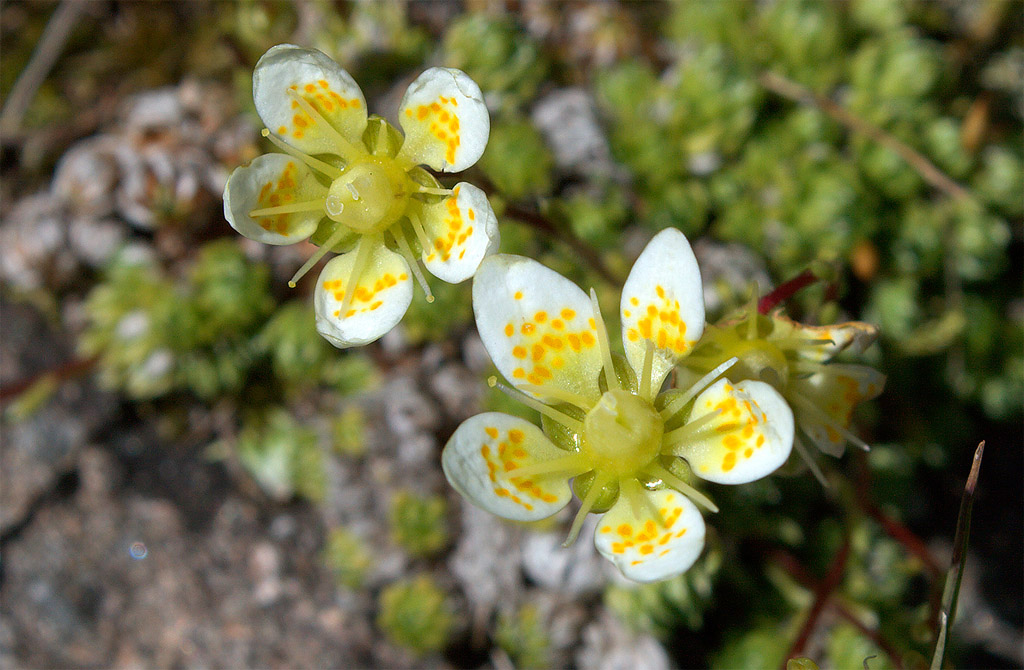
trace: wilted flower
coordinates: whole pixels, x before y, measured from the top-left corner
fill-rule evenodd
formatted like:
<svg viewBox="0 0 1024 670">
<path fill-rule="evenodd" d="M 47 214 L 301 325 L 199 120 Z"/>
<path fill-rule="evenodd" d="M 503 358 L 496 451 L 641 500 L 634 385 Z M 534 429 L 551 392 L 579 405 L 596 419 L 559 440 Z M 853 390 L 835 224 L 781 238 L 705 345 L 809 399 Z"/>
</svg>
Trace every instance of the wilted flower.
<svg viewBox="0 0 1024 670">
<path fill-rule="evenodd" d="M 855 405 L 878 396 L 884 386 L 885 376 L 869 366 L 832 362 L 835 357 L 849 347 L 861 352 L 877 337 L 877 328 L 867 323 L 851 322 L 829 326 L 809 326 L 792 321 L 778 312 L 768 315 L 759 314 L 752 304 L 748 313 L 724 319 L 721 323 L 708 327 L 700 344 L 681 366 L 696 378 L 733 357 L 740 359 L 730 370 L 730 378 L 759 380 L 773 385 L 792 407 L 797 425 L 803 434 L 822 451 L 833 456 L 841 456 L 848 440 L 867 450 L 868 445 L 849 430 Z M 794 440 L 797 451 L 816 469 L 799 436 Z"/>
<path fill-rule="evenodd" d="M 625 284 L 620 304 L 625 360 L 612 354 L 594 290 L 588 298 L 575 284 L 530 259 L 500 254 L 484 260 L 473 283 L 473 302 L 479 333 L 496 366 L 515 388 L 506 390 L 543 414 L 543 431 L 528 421 L 500 413 L 486 413 L 468 419 L 455 432 L 443 451 L 442 464 L 450 483 L 473 503 L 504 518 L 533 521 L 553 515 L 568 503 L 574 489 L 582 502 L 567 540 L 572 542 L 588 512 L 605 512 L 594 537 L 597 549 L 631 579 L 648 582 L 678 574 L 690 567 L 703 549 L 705 526 L 691 498 L 714 510 L 714 505 L 690 484 L 697 478 L 724 484 L 742 484 L 768 475 L 787 459 L 793 442 L 793 413 L 770 384 L 749 380 L 734 384 L 719 378 L 736 360 L 729 360 L 686 389 L 658 393 L 669 371 L 693 348 L 705 327 L 700 274 L 689 244 L 680 232 L 671 228 L 658 234 L 639 257 Z"/>
<path fill-rule="evenodd" d="M 257 111 L 267 127 L 262 133 L 284 152 L 263 155 L 231 174 L 224 195 L 225 218 L 242 235 L 269 244 L 291 244 L 308 239 L 322 248 L 296 273 L 291 285 L 329 250 L 342 254 L 325 265 L 315 288 L 317 330 L 338 348 L 372 342 L 400 321 L 411 301 L 413 276 L 419 281 L 430 302 L 433 298 L 417 263 L 417 254 L 430 273 L 453 284 L 472 276 L 483 257 L 498 248 L 497 221 L 483 191 L 465 182 L 445 190 L 420 164 L 445 172 L 466 170 L 482 155 L 489 133 L 489 118 L 479 87 L 461 70 L 431 67 L 411 84 L 401 103 L 399 118 L 405 135 L 379 117 L 368 118 L 364 96 L 351 76 L 322 52 L 280 44 L 270 49 L 256 65 L 252 83 Z"/>
</svg>

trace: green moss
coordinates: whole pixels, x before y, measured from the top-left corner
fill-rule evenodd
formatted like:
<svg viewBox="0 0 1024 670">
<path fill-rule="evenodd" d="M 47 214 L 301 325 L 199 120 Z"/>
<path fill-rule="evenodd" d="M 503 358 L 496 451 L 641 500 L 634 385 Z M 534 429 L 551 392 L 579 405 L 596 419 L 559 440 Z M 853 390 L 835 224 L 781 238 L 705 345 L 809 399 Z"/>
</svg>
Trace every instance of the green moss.
<svg viewBox="0 0 1024 670">
<path fill-rule="evenodd" d="M 504 612 L 499 615 L 494 634 L 496 644 L 508 654 L 517 668 L 538 668 L 550 666 L 550 641 L 546 628 L 546 623 L 543 619 L 538 608 L 530 604 L 525 604 L 513 613 Z"/>
<path fill-rule="evenodd" d="M 448 644 L 455 622 L 452 607 L 445 594 L 432 578 L 426 575 L 419 575 L 390 584 L 381 591 L 378 600 L 377 626 L 390 641 L 418 654 L 439 651 Z"/>
<path fill-rule="evenodd" d="M 392 497 L 389 519 L 392 540 L 412 556 L 423 557 L 435 555 L 445 547 L 448 541 L 448 531 L 446 521 L 448 510 L 444 499 L 438 496 L 420 497 L 408 491 L 400 491 Z"/>
<path fill-rule="evenodd" d="M 241 462 L 261 487 L 274 497 L 283 500 L 297 494 L 315 502 L 322 501 L 325 492 L 326 482 L 322 452 L 315 432 L 298 424 L 285 408 L 274 408 L 259 414 L 251 414 L 238 436 L 238 455 Z"/>
<path fill-rule="evenodd" d="M 367 545 L 358 535 L 343 527 L 330 530 L 324 550 L 324 559 L 334 575 L 336 583 L 341 586 L 353 589 L 357 589 L 361 587 L 366 576 L 373 565 L 371 551 Z"/>
<path fill-rule="evenodd" d="M 552 187 L 553 157 L 540 134 L 529 121 L 515 119 L 497 122 L 492 125 L 487 148 L 479 164 L 485 174 L 508 200 L 517 200 L 528 196 L 535 197 L 548 194 Z"/>
</svg>

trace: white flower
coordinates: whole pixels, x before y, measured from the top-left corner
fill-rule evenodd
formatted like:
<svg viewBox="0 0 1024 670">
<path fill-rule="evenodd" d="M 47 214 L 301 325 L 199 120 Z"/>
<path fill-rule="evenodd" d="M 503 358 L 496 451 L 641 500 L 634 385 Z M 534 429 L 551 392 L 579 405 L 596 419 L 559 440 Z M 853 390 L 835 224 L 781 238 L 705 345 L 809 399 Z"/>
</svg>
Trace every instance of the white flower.
<svg viewBox="0 0 1024 670">
<path fill-rule="evenodd" d="M 543 430 L 522 419 L 494 412 L 471 417 L 457 429 L 443 451 L 442 462 L 447 478 L 459 492 L 481 508 L 511 520 L 535 520 L 551 516 L 568 504 L 574 488 L 582 502 L 569 536 L 572 541 L 588 511 L 606 511 L 597 528 L 594 544 L 631 580 L 652 581 L 679 574 L 689 568 L 703 549 L 705 525 L 691 498 L 714 510 L 714 505 L 690 484 L 700 479 L 723 484 L 741 484 L 765 477 L 789 457 L 794 434 L 793 413 L 771 385 L 755 380 L 734 384 L 719 378 L 737 359 L 726 362 L 685 390 L 659 391 L 669 371 L 691 350 L 703 332 L 705 316 L 699 270 L 686 238 L 671 228 L 658 234 L 639 257 L 625 284 L 620 305 L 626 360 L 616 365 L 593 290 L 589 297 L 570 281 L 530 259 L 498 254 L 483 261 L 473 284 L 474 311 L 481 338 L 498 369 L 516 389 L 508 391 L 544 414 Z"/>
<path fill-rule="evenodd" d="M 233 172 L 223 193 L 225 218 L 241 235 L 270 244 L 290 244 L 309 239 L 322 248 L 296 274 L 295 281 L 329 250 L 342 253 L 323 268 L 314 293 L 317 330 L 335 346 L 344 347 L 375 341 L 399 322 L 411 302 L 413 277 L 419 281 L 429 301 L 433 299 L 417 263 L 417 257 L 434 276 L 454 284 L 472 276 L 483 258 L 498 249 L 498 223 L 483 191 L 465 182 L 445 190 L 420 164 L 446 173 L 471 167 L 482 154 L 489 135 L 489 117 L 479 88 L 463 71 L 447 68 L 430 68 L 411 84 L 401 103 L 399 116 L 405 137 L 383 119 L 368 117 L 364 95 L 349 74 L 322 52 L 285 44 L 272 47 L 257 63 L 253 77 L 253 93 L 258 114 L 267 126 L 263 134 L 285 153 L 265 154 Z"/>
</svg>

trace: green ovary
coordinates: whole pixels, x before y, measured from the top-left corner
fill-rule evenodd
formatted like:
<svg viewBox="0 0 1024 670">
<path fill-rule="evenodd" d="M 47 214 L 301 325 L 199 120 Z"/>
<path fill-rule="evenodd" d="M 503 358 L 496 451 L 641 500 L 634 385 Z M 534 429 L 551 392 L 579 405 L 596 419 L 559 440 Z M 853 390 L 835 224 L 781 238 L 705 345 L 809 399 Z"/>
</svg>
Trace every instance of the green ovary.
<svg viewBox="0 0 1024 670">
<path fill-rule="evenodd" d="M 378 156 L 369 156 L 364 160 L 355 162 L 333 181 L 329 190 L 325 206 L 328 217 L 359 233 L 366 234 L 384 230 L 399 220 L 406 210 L 412 184 L 397 162 L 390 158 Z"/>
<path fill-rule="evenodd" d="M 663 419 L 651 404 L 638 396 L 624 390 L 613 390 L 605 393 L 594 407 L 587 414 L 584 421 L 580 453 L 596 472 L 619 479 L 638 476 L 660 454 L 664 429 Z"/>
</svg>

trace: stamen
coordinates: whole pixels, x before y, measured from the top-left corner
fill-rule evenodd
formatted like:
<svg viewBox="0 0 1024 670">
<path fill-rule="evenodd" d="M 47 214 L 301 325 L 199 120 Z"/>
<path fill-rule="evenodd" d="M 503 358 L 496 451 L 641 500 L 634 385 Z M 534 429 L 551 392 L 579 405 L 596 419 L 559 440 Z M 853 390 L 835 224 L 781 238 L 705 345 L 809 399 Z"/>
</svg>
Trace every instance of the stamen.
<svg viewBox="0 0 1024 670">
<path fill-rule="evenodd" d="M 705 433 L 711 432 L 710 425 L 722 414 L 724 410 L 719 409 L 700 417 L 664 434 L 663 439 L 663 446 L 668 449 L 673 448 L 682 443 L 697 439 Z M 735 428 L 740 427 L 738 423 L 734 423 L 715 427 L 716 431 L 722 434 L 730 432 Z M 729 430 L 721 430 L 726 427 Z"/>
<path fill-rule="evenodd" d="M 653 390 L 651 389 L 654 345 L 653 340 L 645 340 L 646 345 L 642 368 L 642 372 L 639 390 L 641 396 L 649 401 L 653 399 Z"/>
<path fill-rule="evenodd" d="M 256 209 L 249 212 L 249 217 L 256 217 L 271 216 L 281 214 L 324 211 L 326 198 L 317 200 L 300 202 L 272 207 Z"/>
<path fill-rule="evenodd" d="M 454 194 L 454 191 L 450 189 L 435 188 L 418 185 L 416 192 L 417 193 L 432 195 L 450 196 Z"/>
<path fill-rule="evenodd" d="M 690 386 L 683 394 L 670 402 L 660 413 L 666 422 L 672 419 L 695 397 L 709 386 L 722 374 L 738 362 L 738 357 L 732 357 L 719 365 Z"/>
<path fill-rule="evenodd" d="M 620 494 L 625 496 L 631 508 L 634 517 L 639 518 L 644 517 L 643 510 L 647 510 L 647 515 L 657 521 L 660 526 L 664 527 L 664 519 L 656 507 L 646 494 L 636 478 L 629 478 L 620 481 Z"/>
<path fill-rule="evenodd" d="M 325 162 L 303 153 L 287 144 L 274 135 L 270 133 L 269 129 L 264 128 L 260 134 L 285 153 L 299 160 L 312 169 L 316 170 L 328 177 L 334 179 L 342 175 L 341 170 Z"/>
<path fill-rule="evenodd" d="M 295 288 L 297 282 L 305 274 L 350 231 L 343 226 L 337 226 L 339 227 L 299 269 L 288 282 L 289 288 Z M 350 292 L 346 287 L 346 293 Z"/>
<path fill-rule="evenodd" d="M 756 283 L 752 287 L 752 294 L 748 309 L 748 317 L 747 340 L 753 340 L 757 339 L 758 331 L 758 298 L 757 300 L 758 291 Z"/>
<path fill-rule="evenodd" d="M 408 242 L 405 237 L 394 230 L 390 230 L 391 234 L 397 245 L 401 253 L 406 259 L 410 269 L 424 293 L 427 303 L 433 303 L 435 299 L 413 253 Z"/>
<path fill-rule="evenodd" d="M 521 384 L 520 388 L 535 394 L 545 396 L 555 400 L 566 402 L 586 412 L 593 407 L 595 402 L 581 395 L 568 390 L 557 387 L 544 387 L 526 384 Z"/>
<path fill-rule="evenodd" d="M 300 106 L 313 121 L 322 125 L 325 130 L 338 145 L 339 153 L 349 164 L 362 152 L 355 147 L 336 129 L 303 97 L 297 93 L 294 89 L 288 88 L 287 92 Z"/>
<path fill-rule="evenodd" d="M 799 393 L 791 393 L 792 398 L 799 407 L 815 417 L 820 422 L 834 429 L 841 435 L 854 444 L 866 452 L 871 450 L 871 447 L 864 441 L 849 430 L 836 422 L 826 413 L 822 410 L 811 400 Z"/>
<path fill-rule="evenodd" d="M 369 263 L 371 253 L 375 245 L 374 242 L 380 242 L 380 238 L 372 239 L 371 236 L 361 236 L 357 243 L 355 260 L 351 269 L 340 309 L 341 319 L 347 318 L 347 314 L 357 287 L 357 283 L 359 278 L 363 273 Z"/>
<path fill-rule="evenodd" d="M 598 340 L 603 360 L 607 385 L 609 390 L 621 390 L 621 386 L 617 375 L 614 368 L 606 326 L 601 315 L 600 308 L 595 290 L 591 287 L 590 292 L 593 314 L 598 335 Z"/>
<path fill-rule="evenodd" d="M 411 211 L 407 211 L 407 216 L 417 237 L 418 238 L 425 254 L 428 252 L 431 246 L 419 216 L 415 213 Z"/>
<path fill-rule="evenodd" d="M 715 505 L 711 499 L 692 486 L 687 483 L 667 469 L 654 462 L 647 470 L 647 474 L 659 478 L 667 484 L 692 500 L 714 513 L 719 512 L 719 508 Z"/>
<path fill-rule="evenodd" d="M 591 470 L 592 466 L 578 453 L 572 453 L 567 455 L 536 463 L 520 466 L 508 474 L 513 481 L 520 479 L 542 475 L 562 474 L 567 478 L 577 476 Z"/>
<path fill-rule="evenodd" d="M 563 547 L 568 547 L 577 539 L 583 522 L 585 518 L 596 502 L 604 486 L 612 481 L 612 477 L 597 473 L 587 494 L 581 502 L 581 506 L 574 519 L 566 539 L 562 544 Z"/>
<path fill-rule="evenodd" d="M 496 376 L 490 376 L 487 381 L 488 385 L 492 388 L 497 388 L 507 395 L 563 425 L 578 432 L 582 429 L 582 422 L 555 408 L 548 406 L 518 390 L 499 382 Z"/>
<path fill-rule="evenodd" d="M 387 128 L 387 123 L 382 121 L 378 127 L 377 140 L 373 155 L 379 155 L 386 154 Z"/>
<path fill-rule="evenodd" d="M 825 489 L 831 488 L 830 484 L 826 478 L 820 467 L 802 441 L 799 436 L 795 436 L 793 443 L 794 450 L 795 450 L 808 467 L 814 476 Z"/>
</svg>

